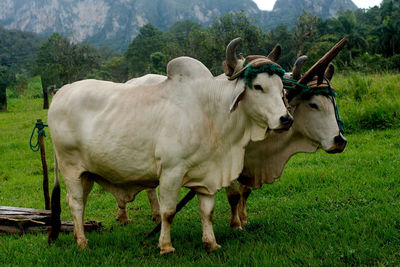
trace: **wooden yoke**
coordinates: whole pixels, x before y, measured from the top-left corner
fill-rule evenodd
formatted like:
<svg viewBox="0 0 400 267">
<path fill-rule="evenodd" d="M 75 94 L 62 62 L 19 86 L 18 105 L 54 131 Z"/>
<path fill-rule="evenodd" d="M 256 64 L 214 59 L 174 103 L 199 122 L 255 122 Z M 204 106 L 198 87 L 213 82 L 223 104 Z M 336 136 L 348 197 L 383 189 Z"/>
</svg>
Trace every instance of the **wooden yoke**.
<svg viewBox="0 0 400 267">
<path fill-rule="evenodd" d="M 318 80 L 317 84 L 322 84 L 325 71 L 330 63 L 342 49 L 347 42 L 347 38 L 343 38 L 333 47 L 319 60 L 309 69 L 299 81 L 298 83 L 302 84 L 306 84 L 312 80 L 316 76 L 318 76 Z"/>
</svg>

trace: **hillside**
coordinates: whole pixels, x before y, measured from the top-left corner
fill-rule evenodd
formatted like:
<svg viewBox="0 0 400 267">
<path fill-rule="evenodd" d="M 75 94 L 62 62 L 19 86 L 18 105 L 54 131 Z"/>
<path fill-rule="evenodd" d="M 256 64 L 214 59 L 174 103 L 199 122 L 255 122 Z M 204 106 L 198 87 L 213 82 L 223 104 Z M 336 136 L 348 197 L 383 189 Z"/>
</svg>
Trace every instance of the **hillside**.
<svg viewBox="0 0 400 267">
<path fill-rule="evenodd" d="M 292 25 L 298 16 L 302 14 L 304 9 L 311 13 L 324 19 L 331 17 L 336 17 L 338 12 L 341 10 L 356 10 L 357 6 L 350 0 L 277 0 L 274 5 L 273 11 L 269 12 L 261 12 L 261 16 L 260 23 L 267 29 L 273 28 L 282 23 L 288 25 Z"/>
<path fill-rule="evenodd" d="M 28 70 L 35 61 L 38 49 L 44 40 L 44 38 L 30 32 L 25 32 L 18 30 L 8 30 L 0 25 L 0 65 L 5 66 L 10 66 L 14 67 L 19 70 Z"/>
<path fill-rule="evenodd" d="M 189 19 L 208 27 L 216 18 L 226 13 L 244 10 L 252 18 L 266 29 L 273 27 L 280 23 L 292 24 L 296 17 L 305 9 L 324 18 L 335 15 L 340 8 L 347 9 L 357 9 L 352 0 L 278 0 L 271 12 L 259 10 L 256 4 L 251 0 L 33 0 L 29 1 L 19 0 L 2 0 L 0 4 L 0 23 L 9 29 L 16 29 L 48 35 L 54 32 L 58 32 L 77 42 L 87 41 L 98 46 L 106 45 L 119 50 L 125 50 L 130 41 L 138 34 L 140 27 L 150 22 L 158 28 L 166 30 L 176 22 Z"/>
</svg>

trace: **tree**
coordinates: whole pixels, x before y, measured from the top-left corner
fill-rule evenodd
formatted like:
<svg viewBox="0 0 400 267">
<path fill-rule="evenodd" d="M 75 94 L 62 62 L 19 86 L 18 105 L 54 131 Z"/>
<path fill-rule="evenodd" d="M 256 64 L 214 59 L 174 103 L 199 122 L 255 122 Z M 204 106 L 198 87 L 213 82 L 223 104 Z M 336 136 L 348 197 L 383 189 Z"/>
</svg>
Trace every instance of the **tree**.
<svg viewBox="0 0 400 267">
<path fill-rule="evenodd" d="M 380 16 L 381 20 L 371 32 L 378 38 L 377 47 L 379 52 L 388 57 L 394 56 L 396 54 L 400 52 L 400 1 L 386 0 L 382 2 L 380 10 L 381 14 Z"/>
<path fill-rule="evenodd" d="M 166 57 L 163 53 L 159 52 L 155 52 L 150 55 L 151 63 L 149 66 L 149 73 L 166 75 L 166 66 L 167 62 L 166 61 Z"/>
<path fill-rule="evenodd" d="M 162 51 L 165 44 L 165 38 L 163 33 L 151 24 L 146 24 L 141 28 L 139 33 L 133 40 L 129 46 L 125 54 L 125 58 L 128 65 L 129 73 L 129 77 L 136 77 L 144 74 L 147 72 L 150 61 L 150 55 L 155 52 Z"/>
<path fill-rule="evenodd" d="M 70 42 L 68 39 L 57 33 L 53 33 L 49 38 L 40 48 L 36 61 L 36 65 L 35 74 L 39 74 L 41 77 L 44 100 L 43 108 L 48 109 L 48 89 L 50 86 L 59 88 L 64 85 L 86 77 L 87 74 L 91 72 L 93 68 L 98 68 L 100 64 L 100 57 L 96 49 L 90 45 L 84 44 L 79 46 Z"/>
<path fill-rule="evenodd" d="M 268 52 L 272 50 L 276 43 L 280 43 L 283 52 L 279 61 L 279 64 L 284 68 L 288 70 L 291 69 L 292 65 L 295 60 L 295 47 L 294 38 L 292 34 L 288 29 L 286 25 L 280 23 L 275 29 L 268 31 L 265 39 L 266 45 L 268 48 Z"/>
<path fill-rule="evenodd" d="M 389 57 L 394 56 L 399 49 L 400 39 L 400 20 L 394 20 L 390 17 L 387 17 L 382 24 L 377 27 L 374 31 L 378 36 L 378 43 L 379 51 L 385 55 Z"/>
<path fill-rule="evenodd" d="M 296 25 L 293 28 L 293 34 L 296 50 L 296 58 L 297 58 L 302 55 L 303 51 L 303 47 L 305 42 L 313 38 L 316 34 L 316 30 L 317 30 L 316 26 L 318 21 L 318 18 L 307 11 L 304 11 L 304 14 L 298 18 Z"/>
<path fill-rule="evenodd" d="M 337 19 L 332 19 L 328 20 L 330 23 L 331 30 L 337 34 L 339 38 L 346 37 L 348 41 L 347 46 L 348 50 L 349 62 L 350 64 L 353 60 L 353 55 L 357 48 L 359 50 L 367 48 L 368 44 L 366 41 L 363 27 L 356 21 L 356 17 L 354 13 L 350 11 L 346 11 L 341 13 Z"/>
<path fill-rule="evenodd" d="M 239 52 L 246 56 L 250 54 L 255 54 L 266 55 L 268 51 L 264 41 L 265 39 L 265 35 L 260 27 L 255 25 L 254 24 L 243 11 L 237 13 L 224 15 L 217 19 L 210 28 L 209 31 L 214 41 L 213 47 L 210 47 L 209 56 L 213 58 L 213 63 L 210 68 L 214 74 L 220 73 L 222 70 L 221 65 L 223 60 L 225 60 L 225 50 L 230 41 L 238 37 L 242 37 L 242 42 L 239 48 Z"/>
<path fill-rule="evenodd" d="M 6 112 L 7 110 L 7 97 L 6 90 L 8 86 L 15 82 L 15 74 L 10 67 L 0 65 L 0 112 Z"/>
<path fill-rule="evenodd" d="M 128 68 L 124 57 L 113 57 L 107 61 L 102 64 L 100 70 L 95 74 L 97 75 L 99 79 L 106 80 L 110 80 L 116 82 L 126 82 L 128 79 Z"/>
</svg>

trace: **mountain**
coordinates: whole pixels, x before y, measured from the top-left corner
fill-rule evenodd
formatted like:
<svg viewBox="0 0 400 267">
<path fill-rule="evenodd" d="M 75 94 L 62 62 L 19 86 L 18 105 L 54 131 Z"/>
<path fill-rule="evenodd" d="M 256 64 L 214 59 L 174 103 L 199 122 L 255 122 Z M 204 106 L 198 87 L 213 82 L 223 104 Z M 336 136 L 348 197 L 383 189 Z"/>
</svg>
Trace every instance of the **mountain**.
<svg viewBox="0 0 400 267">
<path fill-rule="evenodd" d="M 341 10 L 356 10 L 357 6 L 350 0 L 277 0 L 274 5 L 272 12 L 262 12 L 258 21 L 263 25 L 265 29 L 269 29 L 277 26 L 282 23 L 288 25 L 293 25 L 295 21 L 303 12 L 303 10 L 306 10 L 317 16 L 318 16 L 324 19 L 331 17 L 336 17 L 338 12 Z"/>
<path fill-rule="evenodd" d="M 272 11 L 261 11 L 252 0 L 28 0 L 0 0 L 0 23 L 9 29 L 16 29 L 48 35 L 54 32 L 58 32 L 68 37 L 75 42 L 88 41 L 98 46 L 106 45 L 123 51 L 138 33 L 140 28 L 147 23 L 151 23 L 158 28 L 166 30 L 176 22 L 188 19 L 198 22 L 205 26 L 210 25 L 215 19 L 223 14 L 243 10 L 252 18 L 267 29 L 282 23 L 290 25 L 304 9 L 324 18 L 335 15 L 340 8 L 353 10 L 357 8 L 351 0 L 277 0 Z"/>
</svg>

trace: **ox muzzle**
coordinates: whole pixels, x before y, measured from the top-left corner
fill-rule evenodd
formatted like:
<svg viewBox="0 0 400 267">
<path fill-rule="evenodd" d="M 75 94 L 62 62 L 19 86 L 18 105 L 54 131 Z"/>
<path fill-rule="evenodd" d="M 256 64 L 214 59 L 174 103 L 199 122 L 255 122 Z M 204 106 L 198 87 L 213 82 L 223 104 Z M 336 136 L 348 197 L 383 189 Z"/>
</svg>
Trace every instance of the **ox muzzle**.
<svg viewBox="0 0 400 267">
<path fill-rule="evenodd" d="M 294 121 L 293 117 L 292 117 L 289 113 L 285 115 L 280 117 L 280 122 L 281 126 L 277 129 L 274 129 L 275 132 L 281 132 L 289 130 L 292 125 Z"/>
<path fill-rule="evenodd" d="M 334 137 L 334 144 L 332 148 L 327 151 L 328 153 L 332 154 L 339 153 L 343 152 L 346 146 L 347 142 L 346 138 L 340 133 L 339 135 Z"/>
</svg>

